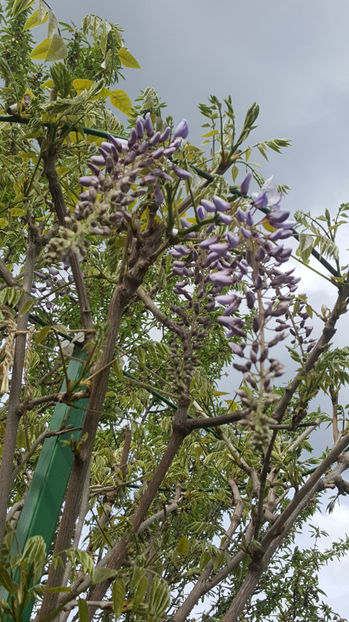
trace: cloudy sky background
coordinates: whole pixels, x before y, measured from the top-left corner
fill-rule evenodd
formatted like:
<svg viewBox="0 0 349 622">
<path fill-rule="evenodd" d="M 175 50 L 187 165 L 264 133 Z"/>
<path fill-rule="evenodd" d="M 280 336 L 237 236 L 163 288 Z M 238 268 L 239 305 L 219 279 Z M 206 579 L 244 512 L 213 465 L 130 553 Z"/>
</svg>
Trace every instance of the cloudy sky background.
<svg viewBox="0 0 349 622">
<path fill-rule="evenodd" d="M 347 0 L 234 0 L 177 0 L 173 2 L 166 0 L 51 0 L 51 5 L 59 20 L 79 22 L 86 13 L 93 13 L 117 23 L 124 28 L 126 45 L 142 65 L 141 71 L 125 70 L 126 82 L 121 85 L 133 100 L 146 86 L 153 86 L 168 105 L 167 110 L 176 122 L 186 117 L 190 126 L 190 140 L 199 145 L 201 141 L 201 119 L 196 104 L 206 101 L 211 93 L 221 98 L 231 94 L 238 119 L 242 122 L 247 109 L 255 100 L 261 107 L 258 130 L 254 132 L 250 142 L 279 137 L 292 139 L 292 146 L 281 156 L 271 154 L 269 164 L 261 161 L 264 177 L 273 174 L 277 183 L 285 183 L 293 188 L 283 203 L 291 212 L 298 209 L 310 210 L 314 217 L 328 208 L 333 213 L 341 202 L 349 201 L 349 151 L 348 147 L 349 71 L 349 40 L 348 36 L 349 6 Z M 343 616 L 349 617 L 349 608 L 345 581 L 349 568 L 349 559 L 339 564 L 333 563 L 322 574 L 322 587 L 328 592 L 330 604 Z M 335 297 L 335 290 L 309 273 L 303 275 L 302 289 L 307 292 L 315 307 L 324 303 L 330 306 Z M 335 537 L 343 534 L 349 524 L 349 506 L 344 500 L 332 515 L 319 515 L 314 521 Z M 336 340 L 338 345 L 348 345 L 346 319 L 340 322 Z M 347 241 L 343 234 L 342 264 L 347 262 Z"/>
</svg>

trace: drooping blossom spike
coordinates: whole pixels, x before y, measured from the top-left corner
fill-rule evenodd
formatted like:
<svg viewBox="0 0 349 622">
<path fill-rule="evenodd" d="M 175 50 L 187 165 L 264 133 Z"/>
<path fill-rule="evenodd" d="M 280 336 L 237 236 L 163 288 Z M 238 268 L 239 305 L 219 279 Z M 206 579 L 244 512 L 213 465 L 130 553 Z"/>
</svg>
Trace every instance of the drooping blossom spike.
<svg viewBox="0 0 349 622">
<path fill-rule="evenodd" d="M 144 125 L 148 137 L 152 137 L 154 133 L 153 123 L 152 122 L 151 117 L 149 112 L 145 114 Z"/>
<path fill-rule="evenodd" d="M 187 138 L 189 131 L 188 125 L 186 120 L 184 118 L 176 127 L 173 135 L 173 139 L 179 137 L 184 139 Z"/>
<path fill-rule="evenodd" d="M 213 198 L 212 199 L 215 206 L 218 211 L 223 212 L 227 211 L 232 208 L 231 207 L 230 203 L 229 203 L 223 199 L 217 196 L 213 196 Z"/>
<path fill-rule="evenodd" d="M 250 182 L 252 176 L 253 175 L 249 172 L 245 177 L 242 182 L 240 187 L 241 193 L 242 195 L 246 196 L 248 193 Z"/>
<path fill-rule="evenodd" d="M 187 171 L 175 165 L 173 165 L 173 170 L 174 172 L 179 178 L 184 180 L 187 179 L 191 178 L 191 174 Z"/>
</svg>

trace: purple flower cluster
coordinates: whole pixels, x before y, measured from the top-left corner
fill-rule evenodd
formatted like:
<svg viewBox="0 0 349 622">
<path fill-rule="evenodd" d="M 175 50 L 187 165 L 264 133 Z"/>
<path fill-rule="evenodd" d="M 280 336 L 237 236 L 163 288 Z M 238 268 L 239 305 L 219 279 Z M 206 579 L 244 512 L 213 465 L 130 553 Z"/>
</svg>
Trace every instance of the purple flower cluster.
<svg viewBox="0 0 349 622">
<path fill-rule="evenodd" d="M 48 250 L 53 257 L 59 255 L 74 247 L 83 253 L 86 245 L 86 234 L 109 236 L 114 232 L 126 228 L 132 217 L 131 212 L 134 206 L 138 207 L 138 199 L 143 196 L 147 196 L 147 201 L 152 200 L 155 210 L 165 201 L 162 187 L 164 182 L 171 181 L 175 178 L 186 179 L 191 175 L 171 162 L 171 156 L 177 151 L 188 134 L 188 126 L 186 120 L 182 120 L 171 135 L 171 130 L 168 126 L 162 131 L 155 131 L 151 117 L 148 112 L 145 117 L 138 117 L 135 126 L 131 131 L 128 139 L 117 138 L 112 135 L 108 136 L 109 140 L 102 143 L 98 149 L 99 153 L 93 156 L 88 164 L 91 174 L 80 177 L 79 182 L 85 189 L 80 195 L 78 202 L 73 213 L 65 218 L 65 226 L 60 231 L 60 240 L 55 239 Z"/>
<path fill-rule="evenodd" d="M 190 301 L 195 299 L 195 286 L 199 283 L 198 270 L 203 272 L 206 291 L 210 301 L 205 305 L 205 312 L 219 311 L 217 321 L 225 329 L 229 345 L 235 357 L 241 358 L 239 362 L 234 361 L 233 366 L 243 374 L 244 381 L 259 393 L 259 409 L 261 417 L 261 398 L 264 405 L 270 404 L 275 398 L 272 393 L 271 379 L 283 375 L 284 368 L 272 355 L 272 348 L 290 334 L 296 336 L 296 323 L 298 342 L 309 351 L 313 346 L 313 341 L 307 341 L 312 329 L 306 325 L 307 315 L 304 304 L 298 305 L 299 322 L 292 311 L 298 280 L 293 274 L 294 269 L 286 270 L 279 269 L 290 259 L 291 249 L 283 246 L 281 241 L 292 236 L 295 223 L 289 220 L 289 212 L 280 209 L 281 196 L 269 179 L 258 194 L 253 195 L 251 200 L 232 205 L 223 199 L 215 196 L 210 200 L 202 200 L 198 210 L 199 219 L 203 221 L 199 237 L 184 244 L 177 244 L 169 251 L 173 258 L 173 273 L 183 279 L 175 284 L 174 292 Z M 256 412 L 258 403 L 243 388 L 237 391 L 243 404 Z M 265 219 L 260 217 L 257 209 L 262 206 L 271 210 L 265 218 L 271 227 L 264 228 Z M 205 219 L 208 214 L 216 217 L 215 222 L 205 227 Z M 244 195 L 248 192 L 249 176 L 242 183 Z M 303 336 L 299 336 L 299 331 L 303 332 Z"/>
</svg>

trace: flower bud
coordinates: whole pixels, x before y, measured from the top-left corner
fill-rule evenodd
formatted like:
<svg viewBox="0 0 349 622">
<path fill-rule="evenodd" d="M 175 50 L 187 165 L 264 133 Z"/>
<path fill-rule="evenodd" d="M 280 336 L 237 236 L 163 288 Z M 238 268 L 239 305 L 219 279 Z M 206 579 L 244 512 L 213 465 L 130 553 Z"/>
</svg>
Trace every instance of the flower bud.
<svg viewBox="0 0 349 622">
<path fill-rule="evenodd" d="M 231 209 L 231 205 L 228 202 L 217 196 L 213 196 L 212 200 L 216 208 L 219 212 L 223 212 L 227 211 Z"/>
<path fill-rule="evenodd" d="M 241 193 L 242 195 L 246 196 L 248 193 L 248 191 L 252 174 L 249 172 L 245 177 L 242 182 L 240 187 Z"/>
<path fill-rule="evenodd" d="M 168 140 L 170 136 L 171 130 L 168 126 L 160 136 L 159 141 L 160 142 L 164 142 Z"/>
<path fill-rule="evenodd" d="M 174 172 L 179 178 L 184 180 L 187 179 L 191 178 L 191 174 L 187 171 L 175 165 L 173 165 L 173 170 Z"/>
<path fill-rule="evenodd" d="M 228 225 L 232 223 L 233 221 L 233 217 L 228 214 L 220 212 L 218 215 L 220 220 L 226 225 Z"/>
<path fill-rule="evenodd" d="M 151 116 L 149 112 L 147 112 L 145 116 L 144 123 L 144 127 L 148 136 L 148 137 L 152 137 L 154 133 L 153 122 L 152 124 Z"/>
<path fill-rule="evenodd" d="M 173 135 L 173 139 L 179 137 L 184 139 L 187 138 L 189 131 L 187 122 L 184 118 L 177 126 L 175 130 Z"/>
</svg>

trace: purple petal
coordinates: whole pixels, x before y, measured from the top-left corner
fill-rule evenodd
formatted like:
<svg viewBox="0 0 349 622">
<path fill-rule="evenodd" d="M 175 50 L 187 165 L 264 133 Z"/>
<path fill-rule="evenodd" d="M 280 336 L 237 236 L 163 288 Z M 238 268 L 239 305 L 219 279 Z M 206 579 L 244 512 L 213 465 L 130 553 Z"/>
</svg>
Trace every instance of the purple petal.
<svg viewBox="0 0 349 622">
<path fill-rule="evenodd" d="M 231 209 L 231 204 L 221 198 L 214 195 L 212 199 L 217 210 L 221 212 L 224 212 L 230 209 Z"/>
<path fill-rule="evenodd" d="M 247 195 L 248 193 L 248 191 L 252 174 L 249 172 L 245 177 L 242 182 L 240 188 L 242 196 L 243 195 Z"/>
<path fill-rule="evenodd" d="M 173 135 L 173 139 L 177 138 L 178 137 L 183 138 L 185 139 L 188 135 L 189 131 L 187 122 L 184 118 L 177 126 L 175 130 Z"/>
<path fill-rule="evenodd" d="M 87 186 L 85 187 L 92 186 L 98 186 L 99 182 L 98 178 L 95 176 L 84 176 L 79 178 L 79 183 L 83 186 Z"/>
<path fill-rule="evenodd" d="M 201 219 L 201 221 L 205 219 L 207 215 L 207 213 L 205 209 L 202 205 L 199 205 L 197 210 L 197 214 L 200 221 Z"/>
<path fill-rule="evenodd" d="M 208 212 L 212 213 L 216 212 L 216 208 L 214 203 L 211 201 L 204 199 L 203 200 L 202 198 L 201 203 L 207 211 Z"/>
<path fill-rule="evenodd" d="M 154 198 L 156 205 L 160 205 L 162 204 L 164 200 L 164 196 L 162 191 L 160 187 L 157 185 L 155 185 L 154 188 Z"/>
<path fill-rule="evenodd" d="M 187 171 L 175 165 L 174 164 L 173 169 L 174 173 L 181 179 L 186 179 L 191 178 L 191 174 Z"/>
<path fill-rule="evenodd" d="M 220 237 L 219 235 L 215 235 L 202 241 L 199 245 L 202 248 L 206 248 L 215 243 L 220 239 Z"/>
<path fill-rule="evenodd" d="M 148 112 L 145 117 L 144 124 L 145 129 L 148 136 L 148 137 L 152 137 L 154 133 L 154 130 L 151 118 L 150 113 Z"/>
<path fill-rule="evenodd" d="M 268 199 L 267 194 L 268 193 L 264 192 L 258 196 L 254 201 L 254 206 L 260 209 L 261 208 L 266 208 L 268 204 Z"/>
<path fill-rule="evenodd" d="M 231 224 L 233 220 L 233 217 L 228 214 L 220 212 L 218 215 L 219 215 L 219 219 L 222 220 L 220 221 L 227 225 Z"/>
<path fill-rule="evenodd" d="M 227 233 L 227 237 L 229 244 L 230 248 L 234 249 L 240 244 L 241 240 L 240 236 L 239 236 L 230 232 Z"/>
</svg>

